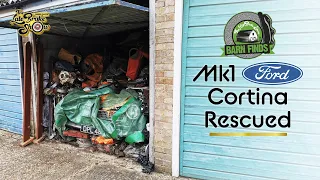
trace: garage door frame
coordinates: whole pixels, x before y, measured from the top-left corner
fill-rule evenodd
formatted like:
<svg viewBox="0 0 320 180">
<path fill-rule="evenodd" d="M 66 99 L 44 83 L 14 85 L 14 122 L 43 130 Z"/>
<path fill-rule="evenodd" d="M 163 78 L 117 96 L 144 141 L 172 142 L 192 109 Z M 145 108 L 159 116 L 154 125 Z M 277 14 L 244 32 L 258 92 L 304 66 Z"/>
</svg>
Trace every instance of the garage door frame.
<svg viewBox="0 0 320 180">
<path fill-rule="evenodd" d="M 180 98 L 185 95 L 185 91 L 183 88 L 185 83 L 183 79 L 182 79 L 186 66 L 183 62 L 183 60 L 186 56 L 186 47 L 185 49 L 186 43 L 187 38 L 186 38 L 188 26 L 188 11 L 184 13 L 183 11 L 185 6 L 186 7 L 190 4 L 187 0 L 184 4 L 184 0 L 175 2 L 175 11 L 174 46 L 174 76 L 173 80 L 174 85 L 173 92 L 173 113 L 172 136 L 172 176 L 178 177 L 180 174 L 180 166 L 182 165 L 180 155 L 182 155 L 183 149 L 181 145 L 180 147 L 180 142 L 183 142 L 183 136 L 179 133 L 183 131 L 183 122 L 184 112 L 184 108 L 180 105 L 183 104 L 184 98 Z"/>
</svg>

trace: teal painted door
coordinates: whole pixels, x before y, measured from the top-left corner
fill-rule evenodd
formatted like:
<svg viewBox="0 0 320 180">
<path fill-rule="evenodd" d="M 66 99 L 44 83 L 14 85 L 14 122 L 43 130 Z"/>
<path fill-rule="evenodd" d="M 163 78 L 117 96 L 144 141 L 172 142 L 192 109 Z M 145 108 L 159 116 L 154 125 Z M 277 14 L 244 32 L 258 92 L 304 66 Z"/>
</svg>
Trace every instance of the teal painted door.
<svg viewBox="0 0 320 180">
<path fill-rule="evenodd" d="M 183 33 L 182 66 L 181 121 L 180 166 L 180 174 L 183 176 L 206 179 L 241 179 L 250 180 L 261 179 L 320 180 L 320 174 L 320 58 L 320 0 L 258 0 L 254 1 L 248 0 L 184 0 Z M 276 44 L 274 50 L 275 54 L 269 55 L 264 54 L 256 58 L 247 60 L 233 56 L 221 57 L 222 52 L 221 47 L 225 46 L 223 34 L 225 26 L 229 19 L 236 14 L 245 11 L 262 12 L 270 15 L 273 21 L 273 26 L 276 30 L 275 38 Z M 247 81 L 242 75 L 242 71 L 246 66 L 262 62 L 282 62 L 294 64 L 302 69 L 304 74 L 301 79 L 293 83 L 282 85 L 261 85 Z M 213 111 L 218 115 L 246 115 L 266 116 L 271 114 L 279 116 L 291 110 L 291 127 L 285 129 L 277 127 L 273 128 L 263 127 L 259 129 L 255 128 L 214 128 L 211 124 L 207 129 L 205 125 L 205 111 Z M 237 104 L 231 105 L 224 103 L 220 105 L 212 105 L 208 99 L 208 92 L 215 87 L 220 88 L 225 92 L 233 92 L 237 94 L 260 88 L 260 94 L 267 91 L 274 94 L 280 91 L 288 92 L 288 104 L 283 106 L 279 105 L 250 105 L 246 99 L 242 105 Z M 206 83 L 202 74 L 196 82 L 192 80 L 204 66 L 222 65 L 226 67 L 231 64 L 235 66 L 235 82 L 214 82 L 211 75 Z M 210 132 L 261 132 L 288 132 L 288 137 L 216 137 L 208 136 Z M 224 98 L 222 93 L 215 98 Z"/>
<path fill-rule="evenodd" d="M 13 29 L 4 28 L 0 28 L 0 129 L 6 130 L 15 133 L 22 134 L 22 111 L 20 71 L 20 59 L 18 51 L 18 38 L 17 31 Z"/>
</svg>

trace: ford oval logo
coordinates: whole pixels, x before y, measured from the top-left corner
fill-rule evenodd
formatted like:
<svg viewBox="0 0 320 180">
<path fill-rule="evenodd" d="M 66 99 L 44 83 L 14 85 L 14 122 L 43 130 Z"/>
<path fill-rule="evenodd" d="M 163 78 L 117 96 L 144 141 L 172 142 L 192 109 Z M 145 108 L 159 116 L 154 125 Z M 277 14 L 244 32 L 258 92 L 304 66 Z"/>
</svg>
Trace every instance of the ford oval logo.
<svg viewBox="0 0 320 180">
<path fill-rule="evenodd" d="M 249 81 L 260 84 L 275 85 L 291 83 L 301 78 L 303 74 L 303 71 L 298 67 L 294 65 L 286 63 L 278 62 L 266 62 L 264 63 L 259 63 L 251 65 L 245 68 L 242 73 L 243 77 Z"/>
</svg>

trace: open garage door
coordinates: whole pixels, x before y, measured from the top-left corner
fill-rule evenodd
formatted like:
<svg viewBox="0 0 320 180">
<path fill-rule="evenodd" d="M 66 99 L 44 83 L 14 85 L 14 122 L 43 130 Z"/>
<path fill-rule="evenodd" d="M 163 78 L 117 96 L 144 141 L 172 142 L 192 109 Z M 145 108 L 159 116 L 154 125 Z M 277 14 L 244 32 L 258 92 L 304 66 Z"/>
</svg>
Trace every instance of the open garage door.
<svg viewBox="0 0 320 180">
<path fill-rule="evenodd" d="M 6 130 L 15 133 L 22 134 L 22 108 L 21 93 L 20 62 L 19 50 L 17 30 L 13 29 L 5 28 L 0 28 L 0 83 L 0 129 Z"/>
</svg>

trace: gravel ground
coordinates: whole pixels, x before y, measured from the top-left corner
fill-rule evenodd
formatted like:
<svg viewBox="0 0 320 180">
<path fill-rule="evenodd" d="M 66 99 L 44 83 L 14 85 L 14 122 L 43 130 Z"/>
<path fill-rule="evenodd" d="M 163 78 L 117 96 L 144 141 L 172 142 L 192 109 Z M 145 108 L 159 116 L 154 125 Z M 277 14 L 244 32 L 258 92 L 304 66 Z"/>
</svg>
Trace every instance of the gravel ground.
<svg viewBox="0 0 320 180">
<path fill-rule="evenodd" d="M 0 130 L 0 179 L 7 180 L 23 179 L 24 180 L 30 179 L 31 180 L 44 179 L 48 180 L 67 179 L 86 179 L 103 180 L 107 179 L 111 180 L 115 179 L 119 180 L 146 179 L 159 179 L 163 180 L 170 179 L 186 179 L 184 178 L 174 178 L 167 174 L 153 173 L 149 175 L 141 172 L 141 166 L 130 159 L 124 158 L 119 158 L 98 152 L 92 152 L 66 144 L 55 142 L 44 141 L 37 145 L 33 144 L 23 148 L 18 145 L 21 141 L 21 136 L 3 131 Z"/>
</svg>

